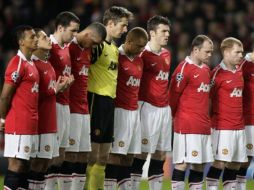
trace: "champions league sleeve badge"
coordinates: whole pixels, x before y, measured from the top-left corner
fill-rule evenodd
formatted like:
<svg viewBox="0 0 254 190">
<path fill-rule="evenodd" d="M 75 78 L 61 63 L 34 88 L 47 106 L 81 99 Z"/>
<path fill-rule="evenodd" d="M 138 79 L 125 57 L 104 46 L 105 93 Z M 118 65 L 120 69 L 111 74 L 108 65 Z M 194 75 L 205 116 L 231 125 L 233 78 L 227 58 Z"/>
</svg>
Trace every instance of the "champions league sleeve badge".
<svg viewBox="0 0 254 190">
<path fill-rule="evenodd" d="M 177 83 L 178 82 L 182 81 L 184 77 L 182 73 L 177 73 L 176 78 Z"/>
<path fill-rule="evenodd" d="M 14 82 L 15 83 L 16 83 L 19 77 L 19 73 L 16 71 L 14 71 L 11 75 L 11 77 Z"/>
</svg>

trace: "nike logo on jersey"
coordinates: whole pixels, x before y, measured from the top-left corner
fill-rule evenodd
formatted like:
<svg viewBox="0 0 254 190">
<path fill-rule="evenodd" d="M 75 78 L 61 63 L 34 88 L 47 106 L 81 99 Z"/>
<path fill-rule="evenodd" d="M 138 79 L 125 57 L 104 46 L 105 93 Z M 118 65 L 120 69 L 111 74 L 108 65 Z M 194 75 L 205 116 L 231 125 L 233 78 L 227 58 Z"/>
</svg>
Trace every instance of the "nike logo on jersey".
<svg viewBox="0 0 254 190">
<path fill-rule="evenodd" d="M 125 68 L 123 69 L 125 70 L 129 70 L 129 68 L 127 67 Z"/>
<path fill-rule="evenodd" d="M 199 74 L 195 75 L 194 74 L 194 78 L 200 77 L 199 76 Z"/>
<path fill-rule="evenodd" d="M 253 73 L 250 75 L 254 77 L 254 73 Z"/>
<path fill-rule="evenodd" d="M 79 57 L 75 60 L 80 61 L 82 59 Z"/>
<path fill-rule="evenodd" d="M 104 56 L 107 57 L 109 55 L 105 53 Z"/>
<path fill-rule="evenodd" d="M 48 72 L 49 71 L 44 71 L 45 76 Z"/>
<path fill-rule="evenodd" d="M 156 62 L 150 65 L 153 67 L 158 64 Z"/>
<path fill-rule="evenodd" d="M 226 80 L 226 83 L 228 83 L 232 82 L 232 80 Z"/>
<path fill-rule="evenodd" d="M 63 56 L 60 56 L 60 57 L 61 62 L 64 58 Z"/>
<path fill-rule="evenodd" d="M 30 78 L 32 75 L 33 77 L 33 73 L 29 73 Z"/>
</svg>

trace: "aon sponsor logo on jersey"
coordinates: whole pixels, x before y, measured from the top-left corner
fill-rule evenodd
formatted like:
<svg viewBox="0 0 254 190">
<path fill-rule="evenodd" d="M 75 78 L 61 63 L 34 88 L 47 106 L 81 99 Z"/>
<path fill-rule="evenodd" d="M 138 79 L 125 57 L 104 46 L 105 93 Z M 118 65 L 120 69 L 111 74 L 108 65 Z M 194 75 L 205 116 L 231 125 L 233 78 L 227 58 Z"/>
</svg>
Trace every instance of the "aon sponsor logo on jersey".
<svg viewBox="0 0 254 190">
<path fill-rule="evenodd" d="M 54 90 L 56 82 L 56 81 L 51 79 L 49 83 L 48 88 L 49 90 L 52 89 Z"/>
<path fill-rule="evenodd" d="M 80 75 L 88 76 L 88 71 L 89 69 L 84 65 L 80 71 L 79 74 Z"/>
<path fill-rule="evenodd" d="M 31 90 L 32 93 L 38 93 L 39 91 L 39 84 L 36 82 L 35 82 Z"/>
<path fill-rule="evenodd" d="M 65 65 L 65 69 L 63 71 L 63 75 L 70 75 L 71 73 L 71 67 L 67 65 Z"/>
<path fill-rule="evenodd" d="M 210 90 L 210 84 L 205 84 L 203 81 L 197 90 L 197 92 L 209 92 Z"/>
<path fill-rule="evenodd" d="M 170 73 L 166 72 L 160 71 L 158 75 L 156 76 L 156 80 L 168 80 L 169 74 Z"/>
<path fill-rule="evenodd" d="M 127 86 L 134 86 L 135 87 L 140 86 L 140 79 L 137 79 L 132 76 L 131 75 L 126 83 Z"/>
<path fill-rule="evenodd" d="M 235 89 L 231 92 L 230 97 L 242 97 L 242 89 L 234 88 Z"/>
</svg>

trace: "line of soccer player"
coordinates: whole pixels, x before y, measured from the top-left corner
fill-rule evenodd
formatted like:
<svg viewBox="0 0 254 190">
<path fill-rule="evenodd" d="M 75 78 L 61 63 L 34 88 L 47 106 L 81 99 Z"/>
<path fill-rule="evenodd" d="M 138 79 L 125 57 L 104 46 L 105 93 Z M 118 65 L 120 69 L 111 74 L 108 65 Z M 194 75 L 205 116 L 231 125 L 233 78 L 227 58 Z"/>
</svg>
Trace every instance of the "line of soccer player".
<svg viewBox="0 0 254 190">
<path fill-rule="evenodd" d="M 132 13 L 122 7 L 113 6 L 104 12 L 103 23 L 94 22 L 79 32 L 79 18 L 71 12 L 62 12 L 55 18 L 55 31 L 49 38 L 42 29 L 23 26 L 16 28 L 16 39 L 19 49 L 17 55 L 11 59 L 5 73 L 5 81 L 0 100 L 1 127 L 5 129 L 5 145 L 4 156 L 8 158 L 8 170 L 4 182 L 4 190 L 25 189 L 40 189 L 55 190 L 57 183 L 60 190 L 77 190 L 81 189 L 92 190 L 114 190 L 118 188 L 122 190 L 138 190 L 143 173 L 148 175 L 150 189 L 157 190 L 162 189 L 163 167 L 166 153 L 172 151 L 173 162 L 175 167 L 172 176 L 172 189 L 184 190 L 185 171 L 190 167 L 189 186 L 191 190 L 201 189 L 204 181 L 203 172 L 206 163 L 213 163 L 206 177 L 206 189 L 211 190 L 218 189 L 220 175 L 224 170 L 222 178 L 224 189 L 228 190 L 235 189 L 244 190 L 246 185 L 246 172 L 254 152 L 253 104 L 254 92 L 253 80 L 254 74 L 254 55 L 248 54 L 243 60 L 243 45 L 238 39 L 231 37 L 224 39 L 221 44 L 222 61 L 212 72 L 207 65 L 213 51 L 213 41 L 205 35 L 199 35 L 193 39 L 189 55 L 178 66 L 169 81 L 171 58 L 171 52 L 163 47 L 168 43 L 171 25 L 168 19 L 157 14 L 147 21 L 147 31 L 139 27 L 135 27 L 128 32 L 124 43 L 118 49 L 113 40 L 120 38 L 127 30 L 129 20 L 133 17 Z M 171 149 L 171 130 L 174 130 L 173 151 Z"/>
</svg>

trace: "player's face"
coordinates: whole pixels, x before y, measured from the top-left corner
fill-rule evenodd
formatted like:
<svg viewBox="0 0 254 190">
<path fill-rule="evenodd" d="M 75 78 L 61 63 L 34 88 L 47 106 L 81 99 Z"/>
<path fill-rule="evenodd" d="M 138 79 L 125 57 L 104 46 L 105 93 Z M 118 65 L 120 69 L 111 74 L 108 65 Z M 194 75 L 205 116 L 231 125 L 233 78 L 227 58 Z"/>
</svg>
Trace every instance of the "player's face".
<svg viewBox="0 0 254 190">
<path fill-rule="evenodd" d="M 112 20 L 111 27 L 111 33 L 108 35 L 110 35 L 114 38 L 121 38 L 122 34 L 126 33 L 127 32 L 128 22 L 128 18 L 124 17 L 123 17 L 116 23 L 115 24 Z"/>
<path fill-rule="evenodd" d="M 37 49 L 38 42 L 38 38 L 37 38 L 34 30 L 26 30 L 28 31 L 24 31 L 24 38 L 20 40 L 20 45 L 24 47 L 33 51 L 33 50 Z"/>
<path fill-rule="evenodd" d="M 213 49 L 213 44 L 208 41 L 204 41 L 204 42 L 201 48 L 197 50 L 197 56 L 201 63 L 203 63 L 207 64 L 209 61 L 212 55 Z"/>
<path fill-rule="evenodd" d="M 147 40 L 143 38 L 139 38 L 141 39 L 137 39 L 129 42 L 129 53 L 134 56 L 135 56 L 141 53 L 144 49 L 147 42 Z"/>
<path fill-rule="evenodd" d="M 50 39 L 44 31 L 40 31 L 39 33 L 38 42 L 38 49 L 50 50 L 52 48 L 52 44 Z"/>
<path fill-rule="evenodd" d="M 169 39 L 170 33 L 170 29 L 168 25 L 160 24 L 159 24 L 156 29 L 155 31 L 151 31 L 150 34 L 152 39 L 153 37 L 154 41 L 154 43 L 155 41 L 158 45 L 163 46 L 167 45 Z"/>
<path fill-rule="evenodd" d="M 243 58 L 243 47 L 238 45 L 239 44 L 234 44 L 232 48 L 225 50 L 225 57 L 226 55 L 228 59 L 230 64 L 233 65 L 238 65 L 241 61 Z"/>
<path fill-rule="evenodd" d="M 79 29 L 79 24 L 75 22 L 70 22 L 70 25 L 66 27 L 63 27 L 62 30 L 63 34 L 62 35 L 64 44 L 65 43 L 69 43 L 77 33 Z"/>
</svg>

